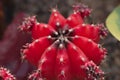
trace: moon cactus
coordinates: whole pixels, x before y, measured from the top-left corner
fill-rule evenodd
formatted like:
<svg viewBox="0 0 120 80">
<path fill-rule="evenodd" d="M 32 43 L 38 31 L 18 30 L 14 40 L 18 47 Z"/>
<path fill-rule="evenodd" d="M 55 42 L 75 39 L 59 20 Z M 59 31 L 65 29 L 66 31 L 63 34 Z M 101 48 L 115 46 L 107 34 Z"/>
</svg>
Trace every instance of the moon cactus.
<svg viewBox="0 0 120 80">
<path fill-rule="evenodd" d="M 106 36 L 106 29 L 100 24 L 96 25 L 90 24 L 85 24 L 84 21 L 84 17 L 88 16 L 88 15 L 91 11 L 91 10 L 85 7 L 81 7 L 81 5 L 76 5 L 78 6 L 74 6 L 74 8 L 73 12 L 67 19 L 63 17 L 61 13 L 56 9 L 53 9 L 49 20 L 47 24 L 43 23 L 40 23 L 37 21 L 35 16 L 30 17 L 25 19 L 23 23 L 20 27 L 21 30 L 31 32 L 33 40 L 33 42 L 25 45 L 25 49 L 22 49 L 22 57 L 27 59 L 27 60 L 33 64 L 39 68 L 34 72 L 34 73 L 29 76 L 29 80 L 99 80 L 97 79 L 102 80 L 104 79 L 104 72 L 98 67 L 101 62 L 105 56 L 106 52 L 106 49 L 101 47 L 98 43 L 100 39 L 101 35 L 102 37 Z"/>
</svg>

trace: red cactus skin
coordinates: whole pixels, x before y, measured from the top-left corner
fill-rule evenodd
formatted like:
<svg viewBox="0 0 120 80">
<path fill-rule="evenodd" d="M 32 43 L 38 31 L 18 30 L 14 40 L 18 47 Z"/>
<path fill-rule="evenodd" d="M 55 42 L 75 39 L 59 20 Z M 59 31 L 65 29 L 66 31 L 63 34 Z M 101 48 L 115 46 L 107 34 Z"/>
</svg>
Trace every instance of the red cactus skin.
<svg viewBox="0 0 120 80">
<path fill-rule="evenodd" d="M 100 40 L 100 36 L 105 36 L 106 34 L 107 33 L 103 31 L 105 30 L 99 25 L 88 24 L 84 24 L 83 17 L 80 11 L 74 10 L 74 13 L 72 14 L 66 19 L 61 15 L 57 9 L 53 9 L 48 24 L 41 23 L 37 22 L 36 18 L 34 16 L 27 19 L 26 20 L 20 27 L 21 30 L 27 31 L 31 31 L 33 39 L 34 39 L 32 43 L 26 45 L 26 48 L 22 50 L 23 56 L 25 58 L 33 64 L 37 66 L 38 66 L 38 70 L 37 70 L 32 74 L 29 76 L 29 80 L 34 80 L 32 79 L 41 80 L 98 80 L 98 79 L 102 80 L 104 79 L 103 77 L 104 73 L 102 72 L 98 66 L 103 59 L 106 53 L 106 49 L 101 47 L 97 42 Z"/>
<path fill-rule="evenodd" d="M 0 79 L 5 80 L 17 80 L 15 78 L 6 68 L 0 67 Z"/>
</svg>

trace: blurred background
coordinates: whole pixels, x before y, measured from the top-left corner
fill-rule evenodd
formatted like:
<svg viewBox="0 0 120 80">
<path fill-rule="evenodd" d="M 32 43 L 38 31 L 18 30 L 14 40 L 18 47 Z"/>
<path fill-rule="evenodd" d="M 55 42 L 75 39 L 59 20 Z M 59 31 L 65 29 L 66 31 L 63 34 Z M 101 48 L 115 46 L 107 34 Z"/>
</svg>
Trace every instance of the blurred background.
<svg viewBox="0 0 120 80">
<path fill-rule="evenodd" d="M 37 19 L 41 22 L 45 22 L 46 24 L 48 20 L 50 15 L 50 9 L 55 7 L 57 5 L 61 13 L 66 17 L 72 12 L 72 6 L 76 1 L 87 5 L 91 8 L 93 9 L 92 13 L 89 19 L 87 19 L 88 22 L 96 24 L 99 23 L 104 23 L 105 25 L 105 21 L 107 17 L 111 12 L 114 8 L 120 4 L 120 0 L 0 0 L 0 66 L 7 67 L 12 72 L 10 73 L 14 74 L 16 78 L 17 76 L 17 80 L 27 80 L 26 77 L 27 76 L 34 70 L 36 69 L 35 67 L 31 65 L 26 61 L 21 62 L 20 51 L 20 50 L 22 47 L 22 45 L 28 42 L 32 42 L 31 41 L 30 35 L 25 33 L 21 32 L 17 29 L 23 20 L 23 18 L 28 16 L 35 15 L 37 16 Z M 108 53 L 106 59 L 104 60 L 103 61 L 100 66 L 105 73 L 106 73 L 105 78 L 105 80 L 120 80 L 120 42 L 115 39 L 109 32 L 108 35 L 104 40 L 101 40 L 101 42 L 106 49 L 107 47 Z"/>
</svg>

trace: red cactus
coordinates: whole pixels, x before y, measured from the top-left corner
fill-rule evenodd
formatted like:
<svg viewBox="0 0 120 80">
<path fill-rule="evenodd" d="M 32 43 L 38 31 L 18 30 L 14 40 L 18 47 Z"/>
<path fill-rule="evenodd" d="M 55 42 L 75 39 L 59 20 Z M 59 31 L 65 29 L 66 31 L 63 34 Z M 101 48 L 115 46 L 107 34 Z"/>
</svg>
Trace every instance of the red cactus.
<svg viewBox="0 0 120 80">
<path fill-rule="evenodd" d="M 100 25 L 96 25 L 84 24 L 83 19 L 83 14 L 86 15 L 86 7 L 85 9 L 85 13 L 77 10 L 74 10 L 74 13 L 72 14 L 66 19 L 61 15 L 57 9 L 53 9 L 48 24 L 40 23 L 34 18 L 36 17 L 30 17 L 26 19 L 26 20 L 20 27 L 21 30 L 30 31 L 32 32 L 32 36 L 34 40 L 32 43 L 25 45 L 26 48 L 22 50 L 23 56 L 24 57 L 33 64 L 37 66 L 38 66 L 38 70 L 31 75 L 29 77 L 30 80 L 36 79 L 37 80 L 94 80 L 98 79 L 102 80 L 103 78 L 103 73 L 99 68 L 98 66 L 103 58 L 104 58 L 106 51 L 104 48 L 100 47 L 100 45 L 96 43 L 99 41 L 100 37 L 106 35 L 106 34 L 103 29 L 103 28 L 100 27 Z M 88 8 L 87 11 L 89 10 Z"/>
<path fill-rule="evenodd" d="M 5 68 L 1 67 L 0 67 L 0 80 L 15 80 L 15 77 L 9 72 L 10 71 Z"/>
</svg>

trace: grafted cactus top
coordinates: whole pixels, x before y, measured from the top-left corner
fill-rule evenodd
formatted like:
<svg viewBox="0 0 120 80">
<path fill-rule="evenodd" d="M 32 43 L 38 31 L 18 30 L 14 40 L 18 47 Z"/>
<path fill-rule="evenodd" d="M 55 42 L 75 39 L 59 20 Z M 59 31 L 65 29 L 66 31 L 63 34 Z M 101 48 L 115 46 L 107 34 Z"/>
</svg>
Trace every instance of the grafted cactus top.
<svg viewBox="0 0 120 80">
<path fill-rule="evenodd" d="M 103 77 L 103 73 L 99 68 L 98 66 L 103 58 L 104 58 L 106 52 L 107 51 L 103 48 L 98 44 L 97 45 L 98 40 L 99 42 L 100 36 L 106 35 L 106 33 L 103 28 L 99 25 L 88 24 L 84 24 L 83 17 L 86 17 L 82 15 L 87 13 L 85 9 L 83 13 L 83 9 L 82 11 L 78 8 L 76 9 L 75 7 L 75 9 L 71 15 L 66 19 L 61 15 L 57 9 L 53 9 L 48 24 L 40 23 L 36 20 L 35 16 L 27 18 L 20 27 L 21 29 L 22 30 L 27 31 L 31 31 L 32 35 L 32 37 L 34 40 L 32 43 L 28 44 L 25 45 L 25 49 L 22 50 L 23 56 L 24 57 L 30 62 L 35 65 L 38 66 L 38 70 L 31 75 L 29 76 L 29 80 L 34 80 L 32 79 L 41 80 L 96 80 L 100 79 L 100 80 L 104 79 Z M 88 9 L 86 10 L 88 11 L 90 10 Z"/>
</svg>

